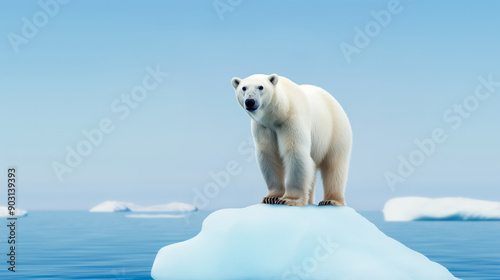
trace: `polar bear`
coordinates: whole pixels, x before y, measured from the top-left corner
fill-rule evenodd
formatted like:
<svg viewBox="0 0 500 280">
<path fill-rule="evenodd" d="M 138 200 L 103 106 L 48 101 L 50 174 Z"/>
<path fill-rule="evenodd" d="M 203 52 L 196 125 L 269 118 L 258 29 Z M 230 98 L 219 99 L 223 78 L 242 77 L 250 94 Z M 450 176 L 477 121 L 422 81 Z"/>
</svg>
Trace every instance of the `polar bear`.
<svg viewBox="0 0 500 280">
<path fill-rule="evenodd" d="M 344 206 L 345 202 L 344 195 L 352 144 L 352 133 L 349 120 L 340 104 L 326 91 L 318 87 L 310 85 L 298 85 L 286 78 L 275 74 L 269 75 L 256 74 L 243 79 L 235 77 L 232 82 L 238 102 L 251 118 L 251 129 L 256 148 L 257 161 L 267 185 L 268 192 L 261 202 L 268 204 L 283 204 L 293 206 L 303 206 L 309 204 L 314 204 L 314 189 L 318 168 L 321 172 L 324 190 L 324 199 L 318 205 Z"/>
</svg>

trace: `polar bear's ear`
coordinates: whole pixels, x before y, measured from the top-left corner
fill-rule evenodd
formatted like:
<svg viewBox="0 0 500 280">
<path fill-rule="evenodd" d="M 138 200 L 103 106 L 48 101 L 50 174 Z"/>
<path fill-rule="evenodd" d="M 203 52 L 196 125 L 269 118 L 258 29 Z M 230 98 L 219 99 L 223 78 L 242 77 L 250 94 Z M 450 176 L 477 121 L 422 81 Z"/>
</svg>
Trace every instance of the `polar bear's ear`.
<svg viewBox="0 0 500 280">
<path fill-rule="evenodd" d="M 231 81 L 232 84 L 235 89 L 237 88 L 241 81 L 241 79 L 236 77 L 233 77 Z"/>
<path fill-rule="evenodd" d="M 274 74 L 272 74 L 268 76 L 269 81 L 270 81 L 275 87 L 278 81 L 278 75 Z"/>
</svg>

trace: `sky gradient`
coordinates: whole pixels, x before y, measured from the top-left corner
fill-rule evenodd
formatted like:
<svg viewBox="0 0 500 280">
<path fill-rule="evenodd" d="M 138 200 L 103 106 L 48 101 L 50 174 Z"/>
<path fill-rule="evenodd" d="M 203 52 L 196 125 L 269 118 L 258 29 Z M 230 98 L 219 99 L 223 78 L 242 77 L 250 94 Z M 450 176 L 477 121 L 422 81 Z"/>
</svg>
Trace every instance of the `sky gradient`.
<svg viewBox="0 0 500 280">
<path fill-rule="evenodd" d="M 390 1 L 140 1 L 69 1 L 65 4 L 43 1 L 2 1 L 0 12 L 0 77 L 1 111 L 0 166 L 6 171 L 7 165 L 19 168 L 19 207 L 30 210 L 85 210 L 105 200 L 127 201 L 143 205 L 160 204 L 176 201 L 194 203 L 203 209 L 246 206 L 259 202 L 266 192 L 266 186 L 254 158 L 250 138 L 250 119 L 237 103 L 230 81 L 233 76 L 243 77 L 258 73 L 276 73 L 297 83 L 317 85 L 330 92 L 342 105 L 351 121 L 354 141 L 346 198 L 348 204 L 358 210 L 380 210 L 387 199 L 400 196 L 459 196 L 500 201 L 500 112 L 500 37 L 498 32 L 500 3 L 493 1 L 472 2 Z M 88 134 L 100 128 L 104 121 L 104 131 L 86 156 L 59 180 L 53 162 L 65 164 L 69 148 L 75 151 Z M 430 138 L 436 129 L 441 130 L 440 142 L 422 149 L 414 142 Z M 404 179 L 391 187 L 386 178 L 389 172 Z M 398 169 L 405 159 L 419 166 L 403 167 L 403 177 Z M 320 200 L 322 193 L 319 179 L 316 200 Z M 6 200 L 6 191 L 0 193 L 0 199 Z M 347 44 L 352 55 L 344 55 Z"/>
</svg>

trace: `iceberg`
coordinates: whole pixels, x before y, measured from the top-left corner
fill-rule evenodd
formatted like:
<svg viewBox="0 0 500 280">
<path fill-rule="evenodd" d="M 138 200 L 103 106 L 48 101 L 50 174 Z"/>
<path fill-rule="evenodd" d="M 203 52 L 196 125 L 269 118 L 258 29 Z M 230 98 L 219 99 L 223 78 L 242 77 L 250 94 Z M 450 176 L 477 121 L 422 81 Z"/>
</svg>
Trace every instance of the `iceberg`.
<svg viewBox="0 0 500 280">
<path fill-rule="evenodd" d="M 156 205 L 144 207 L 138 207 L 134 210 L 132 211 L 141 212 L 187 212 L 196 211 L 197 209 L 194 205 L 186 203 L 178 202 L 167 203 L 169 204 L 160 205 Z"/>
<path fill-rule="evenodd" d="M 386 221 L 421 221 L 440 220 L 467 221 L 490 220 L 500 220 L 500 202 L 489 201 L 457 197 L 435 198 L 415 197 L 401 197 L 388 200 L 383 209 L 384 216 Z"/>
<path fill-rule="evenodd" d="M 351 208 L 347 207 L 316 206 L 292 207 L 284 205 L 273 205 L 259 204 L 240 209 L 226 209 L 217 211 L 211 214 L 204 220 L 201 232 L 192 239 L 162 247 L 156 257 L 150 274 L 155 280 L 172 279 L 208 280 L 243 279 L 312 279 L 347 280 L 351 279 L 392 280 L 418 279 L 435 280 L 457 279 L 446 268 L 385 235 L 374 225 Z"/>
<path fill-rule="evenodd" d="M 8 207 L 2 206 L 0 206 L 0 217 L 13 217 L 13 216 L 10 215 L 10 210 L 9 212 Z M 28 212 L 26 210 L 18 209 L 16 207 L 15 211 L 15 215 L 14 217 L 19 217 L 26 216 Z"/>
<path fill-rule="evenodd" d="M 127 202 L 110 201 L 106 201 L 99 204 L 90 209 L 89 212 L 186 212 L 197 211 L 197 209 L 194 205 L 186 203 L 178 202 L 174 202 L 167 204 L 162 205 L 144 206 L 135 205 L 135 204 Z"/>
<path fill-rule="evenodd" d="M 110 201 L 106 201 L 104 202 L 99 204 L 90 209 L 89 212 L 124 212 L 133 211 L 131 210 L 137 207 L 134 204 L 126 202 Z"/>
<path fill-rule="evenodd" d="M 126 215 L 127 218 L 168 218 L 172 219 L 185 218 L 186 215 L 182 214 L 177 215 L 169 214 L 129 214 L 131 215 Z"/>
</svg>

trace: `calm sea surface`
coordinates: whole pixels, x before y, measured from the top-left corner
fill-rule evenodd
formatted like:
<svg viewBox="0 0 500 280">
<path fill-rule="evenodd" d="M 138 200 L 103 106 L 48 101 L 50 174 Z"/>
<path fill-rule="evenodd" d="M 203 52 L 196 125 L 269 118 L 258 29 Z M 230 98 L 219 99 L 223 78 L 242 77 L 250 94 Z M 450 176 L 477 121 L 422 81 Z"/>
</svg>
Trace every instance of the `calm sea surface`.
<svg viewBox="0 0 500 280">
<path fill-rule="evenodd" d="M 2 218 L 0 238 L 2 261 L 0 265 L 0 279 L 151 279 L 150 270 L 157 252 L 163 246 L 188 239 L 200 232 L 202 220 L 210 213 L 201 211 L 184 218 L 127 218 L 131 213 L 91 213 L 80 211 L 32 211 L 29 215 L 18 220 L 17 237 L 17 260 L 15 273 L 7 271 L 7 220 Z M 482 222 L 433 221 L 407 222 L 385 222 L 380 212 L 361 212 L 383 232 L 449 269 L 455 276 L 464 279 L 500 279 L 500 221 Z"/>
</svg>

